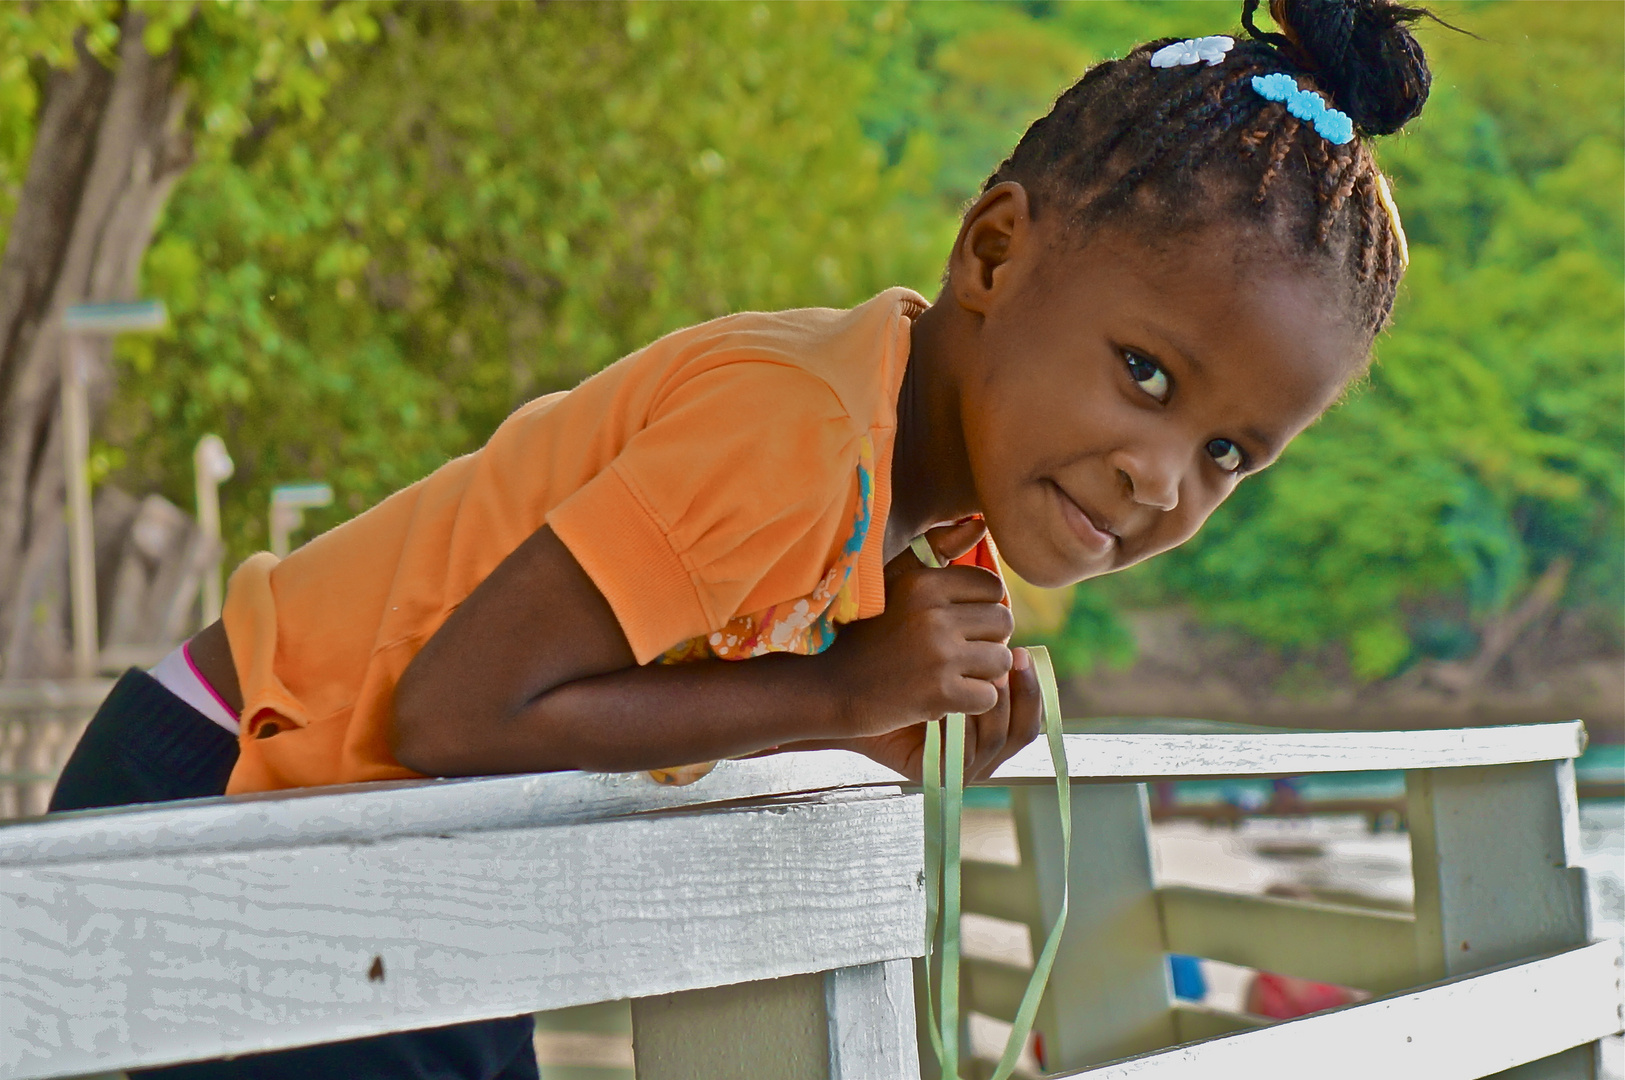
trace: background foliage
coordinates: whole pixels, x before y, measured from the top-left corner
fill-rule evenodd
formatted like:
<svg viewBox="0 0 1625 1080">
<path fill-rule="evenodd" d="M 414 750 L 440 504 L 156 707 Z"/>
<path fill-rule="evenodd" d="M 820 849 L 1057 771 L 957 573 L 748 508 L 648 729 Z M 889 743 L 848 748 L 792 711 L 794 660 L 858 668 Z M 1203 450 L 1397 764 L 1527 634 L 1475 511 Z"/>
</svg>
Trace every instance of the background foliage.
<svg viewBox="0 0 1625 1080">
<path fill-rule="evenodd" d="M 1454 6 L 1447 15 L 1479 38 L 1424 30 L 1436 73 L 1433 98 L 1419 122 L 1380 149 L 1406 216 L 1413 260 L 1391 335 L 1379 342 L 1370 381 L 1312 431 L 1258 484 L 1246 484 L 1200 539 L 1136 581 L 1148 598 L 1189 597 L 1208 618 L 1289 648 L 1346 642 L 1353 674 L 1365 680 L 1385 676 L 1421 655 L 1456 656 L 1471 651 L 1477 631 L 1521 597 L 1532 577 L 1561 555 L 1577 564 L 1568 603 L 1588 607 L 1617 643 L 1622 607 L 1622 508 L 1625 316 L 1622 36 L 1625 9 L 1613 4 L 1483 4 Z"/>
<path fill-rule="evenodd" d="M 234 556 L 264 546 L 267 489 L 278 481 L 328 479 L 341 499 L 313 528 L 337 522 L 479 443 L 518 402 L 577 380 L 666 331 L 736 309 L 855 303 L 896 282 L 932 292 L 960 209 L 1033 118 L 1090 63 L 1152 36 L 1217 33 L 1236 12 L 1208 3 L 477 4 L 173 5 L 161 31 L 180 45 L 198 89 L 199 161 L 174 195 L 146 263 L 146 291 L 167 301 L 176 319 L 168 336 L 121 344 L 121 386 L 97 448 L 100 473 L 190 506 L 190 447 L 208 430 L 225 435 L 240 469 L 222 493 Z M 1422 656 L 1460 656 L 1555 557 L 1576 562 L 1567 599 L 1619 643 L 1625 584 L 1622 402 L 1625 9 L 1613 3 L 1454 3 L 1444 13 L 1478 38 L 1423 29 L 1437 77 L 1427 114 L 1380 149 L 1410 229 L 1414 266 L 1369 382 L 1231 501 L 1187 548 L 1123 575 L 1081 587 L 1053 634 L 1073 670 L 1132 654 L 1115 610 L 1176 603 L 1285 651 L 1344 651 L 1357 678 L 1380 679 Z M 24 170 L 38 65 L 57 61 L 74 26 L 106 38 L 108 4 L 9 6 L 0 57 L 0 220 Z"/>
</svg>

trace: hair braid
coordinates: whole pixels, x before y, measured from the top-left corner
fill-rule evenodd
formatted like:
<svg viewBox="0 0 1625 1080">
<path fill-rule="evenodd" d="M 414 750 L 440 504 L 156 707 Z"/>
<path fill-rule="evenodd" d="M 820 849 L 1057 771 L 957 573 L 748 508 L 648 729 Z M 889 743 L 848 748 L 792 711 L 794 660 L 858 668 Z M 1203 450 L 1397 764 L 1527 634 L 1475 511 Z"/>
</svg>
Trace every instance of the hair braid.
<svg viewBox="0 0 1625 1080">
<path fill-rule="evenodd" d="M 1332 221 L 1348 199 L 1359 176 L 1361 165 L 1369 163 L 1369 156 L 1360 151 L 1337 155 L 1336 159 L 1338 163 L 1334 187 L 1324 215 L 1325 227 L 1318 238 L 1324 244 Z"/>
<path fill-rule="evenodd" d="M 1429 81 L 1424 57 L 1404 26 L 1426 13 L 1385 0 L 1272 0 L 1270 10 L 1283 34 L 1260 33 L 1251 22 L 1259 0 L 1245 0 L 1244 18 L 1253 39 L 1237 40 L 1221 64 L 1152 68 L 1149 57 L 1175 38 L 1144 43 L 1120 59 L 1098 64 L 1064 92 L 987 180 L 983 190 L 1010 179 L 1027 187 L 1035 217 L 1056 212 L 1083 233 L 1112 223 L 1151 231 L 1182 230 L 1228 217 L 1262 231 L 1293 256 L 1328 266 L 1346 282 L 1350 307 L 1373 335 L 1387 322 L 1402 271 L 1397 236 L 1377 193 L 1377 165 L 1363 138 L 1338 146 L 1252 88 L 1253 76 L 1283 72 L 1351 113 L 1358 133 L 1394 132 L 1422 107 Z"/>
<path fill-rule="evenodd" d="M 1263 204 L 1268 197 L 1269 189 L 1280 174 L 1301 125 L 1299 121 L 1278 104 L 1272 104 L 1272 110 L 1276 115 L 1272 117 L 1278 125 L 1268 146 L 1265 168 L 1259 179 L 1254 200 L 1257 204 Z"/>
<path fill-rule="evenodd" d="M 1192 172 L 1224 144 L 1234 128 L 1259 112 L 1260 100 L 1250 87 L 1250 74 L 1244 71 L 1235 71 L 1227 78 L 1213 84 L 1204 102 L 1190 110 L 1182 128 L 1172 136 L 1176 146 L 1184 147 L 1183 152 L 1171 165 L 1174 170 L 1181 173 Z"/>
<path fill-rule="evenodd" d="M 1375 239 L 1377 231 L 1375 220 L 1381 208 L 1374 176 L 1368 175 L 1362 176 L 1359 186 L 1360 205 L 1359 220 L 1364 237 Z M 1363 280 L 1371 280 L 1377 274 L 1377 246 L 1374 241 L 1360 244 L 1359 276 Z"/>
</svg>

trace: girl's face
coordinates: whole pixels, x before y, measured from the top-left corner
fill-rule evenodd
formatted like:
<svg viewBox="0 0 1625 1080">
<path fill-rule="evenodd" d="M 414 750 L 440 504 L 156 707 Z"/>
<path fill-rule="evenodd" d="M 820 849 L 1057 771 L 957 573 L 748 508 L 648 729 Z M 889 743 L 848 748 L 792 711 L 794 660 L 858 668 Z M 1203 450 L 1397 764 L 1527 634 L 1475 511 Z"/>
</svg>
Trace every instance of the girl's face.
<svg viewBox="0 0 1625 1080">
<path fill-rule="evenodd" d="M 1014 222 L 1002 242 L 997 221 L 980 243 L 969 220 L 954 259 L 979 275 L 968 291 L 950 277 L 950 291 L 973 308 L 955 352 L 961 373 L 959 406 L 971 484 L 1001 553 L 1019 575 L 1038 586 L 1058 586 L 1126 567 L 1188 540 L 1244 477 L 1265 467 L 1338 397 L 1362 361 L 1365 342 L 1343 319 L 1325 283 L 1297 267 L 1244 256 L 1248 240 L 1229 229 L 1209 228 L 1154 251 L 1128 231 L 1101 230 L 1081 248 L 1056 241 L 1030 221 Z"/>
</svg>

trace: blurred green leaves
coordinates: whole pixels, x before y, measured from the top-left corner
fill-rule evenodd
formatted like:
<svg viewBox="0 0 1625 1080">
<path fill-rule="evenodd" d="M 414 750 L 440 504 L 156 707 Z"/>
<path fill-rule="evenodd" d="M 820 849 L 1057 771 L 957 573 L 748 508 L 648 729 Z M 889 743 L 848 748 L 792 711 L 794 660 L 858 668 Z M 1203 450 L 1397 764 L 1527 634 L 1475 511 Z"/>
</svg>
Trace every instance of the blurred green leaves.
<svg viewBox="0 0 1625 1080">
<path fill-rule="evenodd" d="M 1482 40 L 1424 28 L 1436 75 L 1428 111 L 1405 134 L 1380 145 L 1410 233 L 1413 260 L 1391 333 L 1379 342 L 1369 382 L 1301 439 L 1276 468 L 1247 484 L 1188 547 L 1141 571 L 1140 598 L 1190 601 L 1210 619 L 1288 649 L 1345 642 L 1354 674 L 1367 679 L 1385 677 L 1428 648 L 1427 637 L 1456 642 L 1513 605 L 1548 562 L 1568 554 L 1584 569 L 1569 594 L 1618 640 L 1625 595 L 1621 521 L 1625 454 L 1622 360 L 1625 356 L 1625 177 L 1620 87 L 1625 10 L 1608 4 L 1468 4 L 1445 13 Z M 1441 606 L 1456 610 L 1454 631 L 1437 613 Z"/>
<path fill-rule="evenodd" d="M 233 151 L 201 161 L 176 193 L 147 263 L 149 288 L 169 300 L 178 331 L 147 362 L 132 350 L 119 404 L 110 420 L 120 442 L 138 448 L 130 467 L 183 495 L 182 450 L 206 430 L 224 433 L 241 465 L 226 517 L 236 553 L 262 545 L 264 494 L 274 482 L 321 476 L 339 491 L 338 504 L 312 527 L 343 519 L 481 442 L 519 402 L 574 383 L 667 331 L 740 309 L 853 304 L 896 282 L 930 285 L 952 220 L 929 211 L 922 163 L 911 153 L 890 164 L 857 120 L 889 36 L 875 28 L 879 10 L 828 5 L 476 4 L 372 7 L 382 35 L 374 46 L 345 53 L 348 72 L 318 112 L 291 101 L 253 101 Z"/>
<path fill-rule="evenodd" d="M 332 525 L 477 445 L 518 402 L 573 383 L 661 333 L 733 310 L 858 302 L 891 283 L 931 289 L 964 205 L 1025 129 L 1088 64 L 1146 39 L 1233 30 L 1234 8 L 1204 3 L 535 4 L 482 2 L 456 4 L 145 4 L 149 47 L 180 49 L 200 159 L 174 196 L 146 261 L 146 291 L 167 301 L 176 321 L 169 336 L 120 344 L 120 391 L 104 429 L 107 469 L 189 506 L 191 445 L 208 430 L 225 436 L 240 469 L 222 495 L 234 555 L 263 546 L 265 497 L 273 483 L 321 477 L 340 497 L 311 527 Z M 1460 655 L 1554 558 L 1574 560 L 1568 604 L 1588 609 L 1618 639 L 1625 602 L 1625 378 L 1624 9 L 1612 4 L 1456 3 L 1443 13 L 1478 39 L 1422 26 L 1437 77 L 1424 118 L 1379 146 L 1410 230 L 1414 265 L 1370 378 L 1263 475 L 1248 480 L 1197 539 L 1176 553 L 1080 590 L 1056 647 L 1072 670 L 1128 656 L 1132 642 L 1112 612 L 1126 605 L 1186 605 L 1211 623 L 1309 658 L 1340 647 L 1358 678 L 1384 678 L 1420 655 Z M 75 27 L 106 55 L 115 4 L 12 4 L 0 11 L 0 223 L 9 217 L 26 163 L 42 65 L 63 62 Z"/>
</svg>

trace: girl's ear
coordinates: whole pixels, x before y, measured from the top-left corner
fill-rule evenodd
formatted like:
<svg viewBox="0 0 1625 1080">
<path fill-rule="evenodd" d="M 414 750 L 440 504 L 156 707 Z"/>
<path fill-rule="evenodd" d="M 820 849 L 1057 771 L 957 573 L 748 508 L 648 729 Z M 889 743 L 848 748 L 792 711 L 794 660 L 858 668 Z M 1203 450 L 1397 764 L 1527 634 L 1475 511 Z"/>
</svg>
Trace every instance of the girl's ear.
<svg viewBox="0 0 1625 1080">
<path fill-rule="evenodd" d="M 973 313 L 985 315 L 997 294 L 1009 287 L 1011 264 L 1025 247 L 1033 242 L 1028 194 L 1022 184 L 1006 180 L 986 190 L 965 215 L 949 263 L 949 287 L 958 305 Z"/>
</svg>

